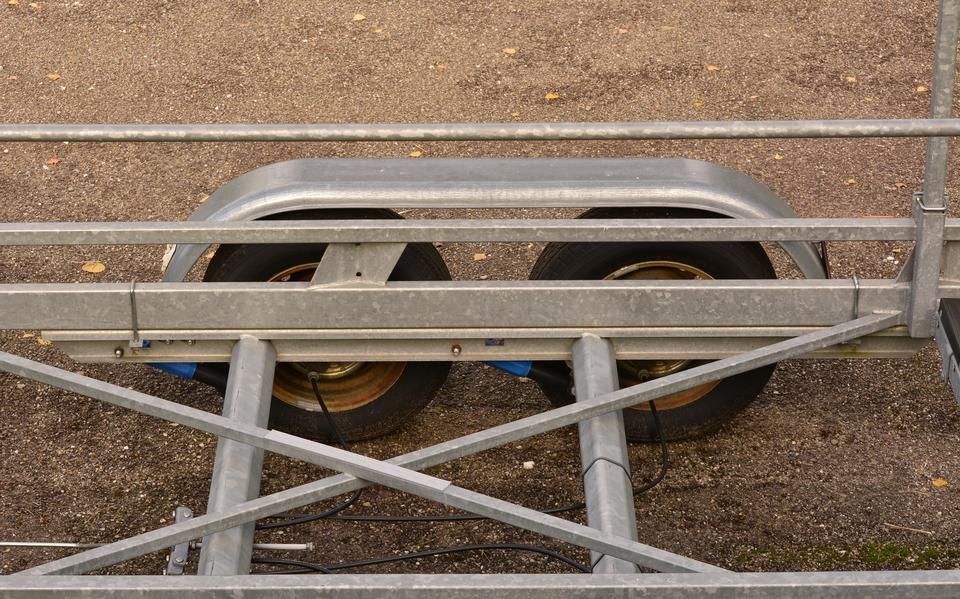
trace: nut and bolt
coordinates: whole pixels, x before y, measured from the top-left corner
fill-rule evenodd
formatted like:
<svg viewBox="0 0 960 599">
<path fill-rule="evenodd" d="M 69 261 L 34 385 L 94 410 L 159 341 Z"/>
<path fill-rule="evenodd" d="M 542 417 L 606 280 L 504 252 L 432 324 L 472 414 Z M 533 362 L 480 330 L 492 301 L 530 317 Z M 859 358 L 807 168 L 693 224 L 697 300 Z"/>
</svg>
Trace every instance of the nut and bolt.
<svg viewBox="0 0 960 599">
<path fill-rule="evenodd" d="M 119 359 L 123 357 L 124 356 L 124 352 L 123 348 L 117 347 L 114 351 L 114 356 Z"/>
<path fill-rule="evenodd" d="M 451 352 L 454 356 L 458 356 L 462 353 L 462 349 L 460 345 L 458 344 L 454 344 L 451 348 Z"/>
</svg>

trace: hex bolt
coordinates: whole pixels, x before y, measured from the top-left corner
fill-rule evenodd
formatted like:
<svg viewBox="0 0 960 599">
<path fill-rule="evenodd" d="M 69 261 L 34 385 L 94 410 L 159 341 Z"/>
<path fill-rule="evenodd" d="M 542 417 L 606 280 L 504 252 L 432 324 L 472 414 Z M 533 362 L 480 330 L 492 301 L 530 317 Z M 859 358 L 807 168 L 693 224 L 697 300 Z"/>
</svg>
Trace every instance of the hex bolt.
<svg viewBox="0 0 960 599">
<path fill-rule="evenodd" d="M 196 341 L 197 340 L 190 339 L 189 340 L 185 340 L 184 343 L 185 343 L 189 346 L 191 346 L 195 345 Z"/>
<path fill-rule="evenodd" d="M 117 347 L 114 351 L 114 356 L 118 359 L 123 357 L 124 356 L 124 352 L 123 348 Z"/>
<path fill-rule="evenodd" d="M 458 344 L 454 344 L 451 348 L 451 353 L 456 356 L 458 356 L 461 354 L 462 350 L 461 346 Z"/>
<path fill-rule="evenodd" d="M 182 564 L 185 562 L 184 558 L 180 557 L 176 557 L 173 561 L 177 564 Z"/>
</svg>

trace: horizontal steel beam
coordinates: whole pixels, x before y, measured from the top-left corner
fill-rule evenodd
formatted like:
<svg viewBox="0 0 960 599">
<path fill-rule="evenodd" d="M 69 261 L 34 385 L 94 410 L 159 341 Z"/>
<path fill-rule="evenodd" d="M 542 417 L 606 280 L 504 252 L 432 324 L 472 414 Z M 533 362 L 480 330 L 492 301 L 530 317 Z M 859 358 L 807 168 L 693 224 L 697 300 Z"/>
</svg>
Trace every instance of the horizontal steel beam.
<svg viewBox="0 0 960 599">
<path fill-rule="evenodd" d="M 889 119 L 882 120 L 736 121 L 675 121 L 564 123 L 441 123 L 409 124 L 392 123 L 356 124 L 118 124 L 0 124 L 0 142 L 48 141 L 95 142 L 220 142 L 260 141 L 266 142 L 321 141 L 461 141 L 510 140 L 522 141 L 591 140 L 787 138 L 901 137 L 960 136 L 960 119 Z"/>
<path fill-rule="evenodd" d="M 392 599 L 488 599 L 492 597 L 548 599 L 595 599 L 599 597 L 675 599 L 691 599 L 705 597 L 752 599 L 787 599 L 865 597 L 880 599 L 943 599 L 960 595 L 960 570 L 914 571 L 678 574 L 597 574 L 589 576 L 572 574 L 431 574 L 373 574 L 306 576 L 181 577 L 161 576 L 32 576 L 0 577 L 0 593 L 7 599 L 70 599 L 82 597 L 145 599 L 177 599 L 189 596 L 195 599 L 274 599 L 278 598 L 349 599 L 387 598 Z"/>
<path fill-rule="evenodd" d="M 548 431 L 599 415 L 691 388 L 712 380 L 741 373 L 815 350 L 862 337 L 903 323 L 903 314 L 897 313 L 871 315 L 737 356 L 714 362 L 585 401 L 568 405 L 393 458 L 389 464 L 416 469 L 426 468 Z M 26 573 L 75 573 L 106 566 L 247 522 L 355 490 L 369 484 L 350 476 L 340 475 L 250 501 L 217 514 L 209 514 L 119 541 L 108 546 L 38 566 Z M 143 394 L 12 355 L 0 353 L 0 369 L 21 376 L 125 407 L 134 407 L 131 398 L 155 402 L 160 400 Z M 192 426 L 217 417 L 202 412 L 195 418 L 181 422 Z M 148 403 L 143 413 L 160 416 L 162 412 Z M 190 409 L 179 405 L 177 412 Z"/>
<path fill-rule="evenodd" d="M 0 245 L 108 245 L 185 244 L 318 243 L 509 242 L 616 242 L 763 241 L 824 241 L 915 240 L 915 222 L 906 218 L 791 219 L 721 219 L 493 219 L 365 220 L 215 222 L 110 222 L 0 223 Z M 948 240 L 960 240 L 960 219 L 947 219 L 946 234 Z"/>
<path fill-rule="evenodd" d="M 360 285 L 353 287 L 311 288 L 308 283 L 138 283 L 134 295 L 129 284 L 0 284 L 0 329 L 127 329 L 132 331 L 134 307 L 138 329 L 176 329 L 459 328 L 742 326 L 827 326 L 847 321 L 859 313 L 904 310 L 909 284 L 883 280 L 833 280 L 551 281 L 486 281 L 396 282 L 381 286 Z M 960 293 L 960 285 L 940 288 L 942 297 Z"/>
<path fill-rule="evenodd" d="M 361 339 L 324 338 L 300 339 L 274 339 L 272 331 L 241 331 L 213 332 L 223 338 L 203 340 L 191 332 L 156 334 L 150 331 L 141 331 L 140 338 L 151 342 L 147 348 L 129 348 L 129 331 L 82 331 L 64 335 L 57 331 L 43 333 L 43 337 L 76 360 L 84 362 L 229 362 L 233 342 L 243 335 L 250 334 L 273 342 L 280 362 L 408 361 L 561 360 L 571 360 L 571 343 L 585 332 L 612 340 L 619 360 L 672 359 L 696 360 L 728 357 L 801 334 L 810 330 L 782 331 L 777 335 L 749 334 L 753 328 L 743 328 L 731 331 L 731 337 L 701 336 L 694 329 L 678 327 L 667 336 L 621 336 L 590 330 L 540 338 L 516 338 L 511 330 L 489 331 L 482 337 L 461 335 L 460 331 L 444 330 L 442 336 L 431 338 L 422 337 L 439 331 L 406 331 L 410 338 L 396 339 L 370 337 Z M 900 358 L 912 356 L 927 343 L 927 339 L 915 339 L 908 336 L 877 335 L 863 338 L 855 342 L 814 351 L 800 358 Z M 192 343 L 160 341 L 177 338 L 189 339 Z M 123 350 L 122 358 L 115 355 L 118 347 Z M 84 340 L 58 341 L 64 337 Z"/>
</svg>

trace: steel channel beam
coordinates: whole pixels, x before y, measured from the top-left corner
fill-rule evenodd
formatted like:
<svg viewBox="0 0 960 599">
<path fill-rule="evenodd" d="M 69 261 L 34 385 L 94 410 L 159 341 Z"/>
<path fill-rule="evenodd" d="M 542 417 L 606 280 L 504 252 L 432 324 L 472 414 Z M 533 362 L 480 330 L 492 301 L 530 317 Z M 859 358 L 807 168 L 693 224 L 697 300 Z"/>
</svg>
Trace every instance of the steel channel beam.
<svg viewBox="0 0 960 599">
<path fill-rule="evenodd" d="M 850 341 L 903 323 L 903 314 L 897 313 L 871 315 L 801 336 L 757 350 L 714 362 L 589 400 L 568 405 L 393 458 L 388 464 L 415 469 L 427 468 L 593 417 L 697 386 L 706 382 L 805 354 L 816 349 Z M 369 484 L 350 476 L 339 475 L 254 500 L 219 513 L 201 516 L 190 522 L 178 523 L 30 569 L 25 574 L 56 574 L 79 573 L 114 564 L 185 541 L 355 490 Z M 182 406 L 161 407 L 162 400 L 127 389 L 12 355 L 0 352 L 0 370 L 58 387 L 123 407 L 134 408 L 158 417 L 171 417 L 170 411 L 191 414 L 196 411 Z M 219 417 L 200 412 L 199 421 L 194 417 L 177 421 L 193 426 Z M 251 444 L 259 444 L 260 437 L 249 438 Z"/>
<path fill-rule="evenodd" d="M 867 597 L 875 599 L 949 599 L 960 595 L 960 570 L 926 571 L 676 574 L 599 574 L 588 576 L 573 574 L 433 574 L 372 574 L 308 576 L 181 577 L 155 576 L 0 576 L 0 593 L 7 599 L 66 599 L 93 597 L 135 599 L 220 599 L 226 597 L 233 599 L 366 599 L 382 597 L 393 599 L 488 599 L 495 597 L 526 599 L 597 599 L 603 597 L 630 599 L 697 599 L 707 596 L 719 599 L 787 599 Z"/>
<path fill-rule="evenodd" d="M 578 427 L 588 525 L 592 527 L 636 541 L 638 537 L 632 482 L 622 411 L 613 411 L 596 417 L 580 421 Z M 619 385 L 615 354 L 611 342 L 594 335 L 584 335 L 574 343 L 572 351 L 576 401 L 583 402 L 617 390 Z M 635 564 L 596 552 L 591 552 L 592 573 L 634 573 L 638 571 Z"/>
<path fill-rule="evenodd" d="M 0 245 L 123 245 L 172 244 L 325 243 L 497 242 L 625 242 L 640 241 L 663 242 L 716 241 L 823 241 L 914 240 L 916 225 L 912 218 L 840 219 L 736 219 L 486 219 L 368 220 L 213 222 L 0 223 Z M 951 240 L 960 240 L 960 218 L 946 220 L 945 237 Z"/>
<path fill-rule="evenodd" d="M 559 337 L 546 334 L 543 338 L 516 338 L 508 331 L 493 333 L 491 337 L 475 338 L 459 335 L 460 331 L 446 330 L 441 338 L 416 338 L 419 331 L 409 332 L 411 339 L 273 339 L 280 362 L 406 361 L 567 360 L 571 360 L 571 342 L 580 336 L 576 334 Z M 232 337 L 216 340 L 164 343 L 155 340 L 173 338 L 165 335 L 155 336 L 141 330 L 141 338 L 153 341 L 148 349 L 126 348 L 129 331 L 111 331 L 114 341 L 57 341 L 60 332 L 43 333 L 43 338 L 55 342 L 57 347 L 78 361 L 119 363 L 226 362 L 230 360 L 233 340 L 246 333 L 242 331 L 226 332 Z M 610 339 L 620 360 L 650 360 L 667 359 L 700 360 L 729 357 L 804 333 L 745 336 L 751 329 L 740 329 L 732 337 L 696 336 L 696 332 L 684 329 L 662 337 L 618 337 L 615 330 L 592 330 L 587 332 Z M 928 340 L 900 336 L 870 336 L 851 343 L 815 351 L 800 358 L 901 358 L 913 356 Z M 261 339 L 272 339 L 271 331 L 251 333 Z M 86 333 L 90 339 L 104 339 L 95 332 Z M 118 348 L 124 352 L 120 359 L 115 355 Z M 184 332 L 183 339 L 197 339 Z"/>
<path fill-rule="evenodd" d="M 959 136 L 960 119 L 935 119 L 760 121 L 665 121 L 568 123 L 464 123 L 418 124 L 382 123 L 366 124 L 220 124 L 144 125 L 122 124 L 0 124 L 0 142 L 34 142 L 57 141 L 86 142 L 232 142 L 250 141 L 273 142 L 310 141 L 474 141 L 495 140 L 536 141 L 571 140 L 612 140 L 784 138 L 895 137 Z"/>
<path fill-rule="evenodd" d="M 398 282 L 380 286 L 310 287 L 309 283 L 142 283 L 132 294 L 130 284 L 0 284 L 0 329 L 129 329 L 133 337 L 136 329 L 234 329 L 401 328 L 619 327 L 726 326 L 825 326 L 847 321 L 858 313 L 904 310 L 909 284 L 884 280 L 742 280 L 484 281 Z M 940 288 L 944 298 L 960 292 L 960 285 Z"/>
<path fill-rule="evenodd" d="M 267 426 L 276 360 L 276 353 L 271 343 L 243 335 L 234 345 L 223 406 L 223 416 L 234 421 L 263 428 Z M 259 496 L 264 450 L 227 438 L 219 438 L 207 509 L 207 513 L 216 513 Z M 233 575 L 249 573 L 254 541 L 255 526 L 252 522 L 210 535 L 204 539 L 197 572 L 202 575 Z"/>
<path fill-rule="evenodd" d="M 933 335 L 939 299 L 937 293 L 942 261 L 946 205 L 945 186 L 949 146 L 947 137 L 931 137 L 928 141 L 922 194 L 917 197 L 913 210 L 914 217 L 917 223 L 917 241 L 914 251 L 913 272 L 910 299 L 907 312 L 910 332 L 913 337 L 929 337 Z M 951 116 L 955 83 L 958 34 L 960 30 L 960 0 L 941 0 L 931 100 L 931 118 L 946 118 Z"/>
<path fill-rule="evenodd" d="M 406 247 L 406 243 L 376 243 L 331 243 L 327 246 L 310 282 L 312 287 L 350 284 L 385 285 Z"/>
</svg>

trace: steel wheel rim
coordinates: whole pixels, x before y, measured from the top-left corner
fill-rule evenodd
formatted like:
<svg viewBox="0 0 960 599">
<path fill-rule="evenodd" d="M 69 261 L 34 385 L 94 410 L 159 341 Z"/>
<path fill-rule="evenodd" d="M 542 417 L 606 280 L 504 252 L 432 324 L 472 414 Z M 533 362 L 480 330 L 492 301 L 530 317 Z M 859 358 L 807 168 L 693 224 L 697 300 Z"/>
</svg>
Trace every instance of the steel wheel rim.
<svg viewBox="0 0 960 599">
<path fill-rule="evenodd" d="M 406 367 L 406 362 L 286 362 L 278 364 L 274 376 L 273 397 L 296 408 L 308 411 L 317 411 L 321 409 L 308 378 L 309 372 L 315 372 L 320 376 L 317 385 L 324 403 L 330 412 L 340 412 L 357 409 L 371 403 L 386 393 L 399 379 Z M 271 277 L 268 282 L 310 281 L 318 265 L 315 261 L 290 267 Z"/>
<path fill-rule="evenodd" d="M 606 276 L 603 280 L 714 280 L 712 276 L 697 267 L 681 262 L 666 260 L 652 260 L 627 265 Z M 694 360 L 618 360 L 617 367 L 621 387 L 631 386 L 681 371 L 696 364 Z M 691 389 L 668 395 L 655 400 L 658 410 L 676 409 L 695 402 L 707 395 L 721 382 L 719 380 L 700 385 Z M 651 411 L 646 403 L 630 408 L 636 410 Z"/>
</svg>

